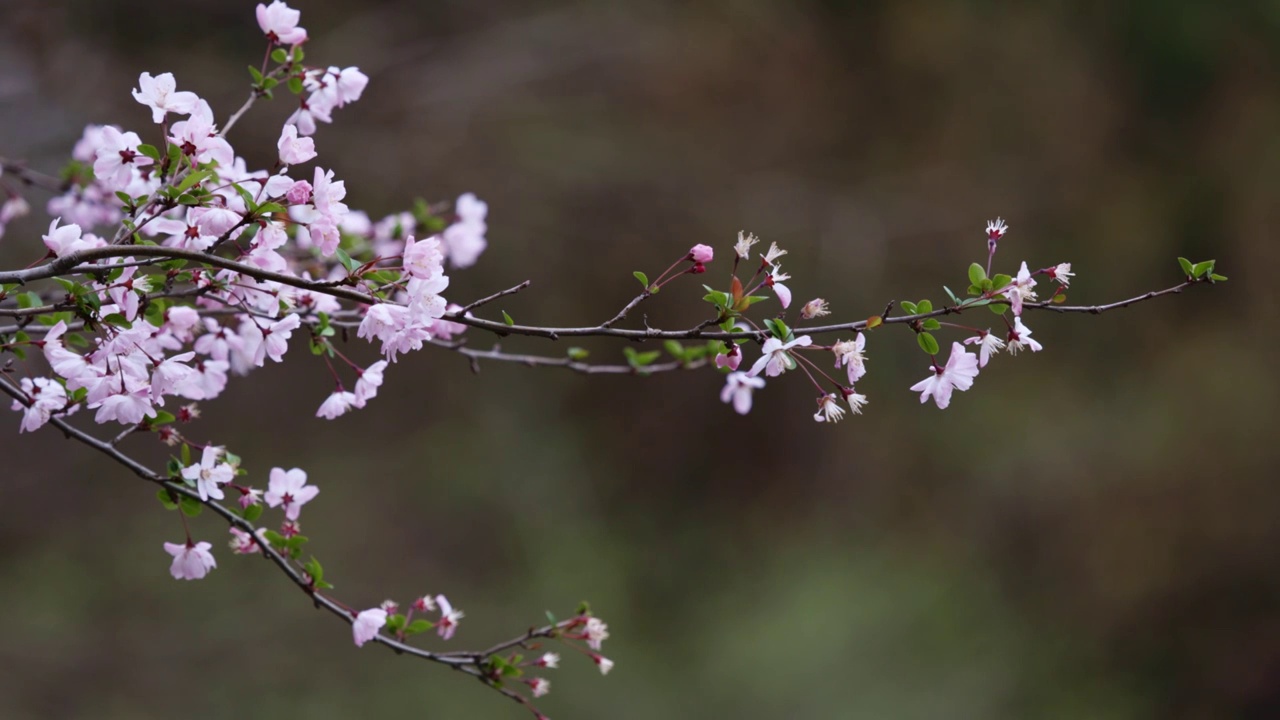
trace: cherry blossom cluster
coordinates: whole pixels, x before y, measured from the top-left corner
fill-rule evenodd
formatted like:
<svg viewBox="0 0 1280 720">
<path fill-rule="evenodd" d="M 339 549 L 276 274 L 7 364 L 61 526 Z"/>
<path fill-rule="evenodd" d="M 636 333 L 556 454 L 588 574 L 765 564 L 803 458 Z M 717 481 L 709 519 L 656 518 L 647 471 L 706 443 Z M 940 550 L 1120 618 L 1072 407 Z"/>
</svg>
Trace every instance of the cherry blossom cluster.
<svg viewBox="0 0 1280 720">
<path fill-rule="evenodd" d="M 333 420 L 370 405 L 400 356 L 429 347 L 463 355 L 476 370 L 480 361 L 635 375 L 704 368 L 724 375 L 720 399 L 742 415 L 750 412 L 754 393 L 785 374 L 804 375 L 816 394 L 814 420 L 831 424 L 866 407 L 868 334 L 894 324 L 909 328 L 930 360 L 927 377 L 909 388 L 946 409 L 955 391 L 967 391 L 996 354 L 1043 350 L 1023 318 L 1028 311 L 1098 313 L 1221 280 L 1212 261 L 1179 260 L 1184 281 L 1173 287 L 1099 307 L 1064 305 L 1074 272 L 1068 263 L 992 276 L 992 262 L 1009 226 L 1000 218 L 986 225 L 986 264 L 972 263 L 963 298 L 944 286 L 946 301 L 903 302 L 865 320 L 819 325 L 833 311 L 826 299 L 812 298 L 791 318 L 792 278 L 780 265 L 787 251 L 739 232 L 724 289 L 703 285 L 710 315 L 694 328 L 671 330 L 622 326 L 631 312 L 660 293 L 685 299 L 677 280 L 711 273 L 715 251 L 698 243 L 654 279 L 635 271 L 643 291 L 608 319 L 588 328 L 520 325 L 503 309 L 500 320 L 476 316 L 478 309 L 528 288 L 528 281 L 464 305 L 446 300 L 451 273 L 472 267 L 487 249 L 488 204 L 468 192 L 451 203 L 426 203 L 375 220 L 347 204 L 348 189 L 332 167 L 321 166 L 317 130 L 332 123 L 335 111 L 359 100 L 370 80 L 359 68 L 306 65 L 300 12 L 277 0 L 257 6 L 256 18 L 267 44 L 261 66 L 249 68 L 249 98 L 221 122 L 210 103 L 167 72 L 142 72 L 131 93 L 153 126 L 88 125 L 56 178 L 0 157 L 0 229 L 32 211 L 24 191 L 47 189 L 49 222 L 29 266 L 0 274 L 0 356 L 0 390 L 11 397 L 19 434 L 52 426 L 159 486 L 157 497 L 182 523 L 183 538 L 162 544 L 174 579 L 199 580 L 218 567 L 211 542 L 195 539 L 188 521 L 207 508 L 228 523 L 232 555 L 264 555 L 315 602 L 350 624 L 356 646 L 371 642 L 464 671 L 543 717 L 530 700 L 548 694 L 549 680 L 525 674 L 558 667 L 559 653 L 528 655 L 545 638 L 586 656 L 606 675 L 614 662 L 599 653 L 608 627 L 586 609 L 481 652 L 434 652 L 408 642 L 432 629 L 440 643 L 452 640 L 464 615 L 442 594 L 422 595 L 401 611 L 395 601 L 360 610 L 336 599 L 316 557 L 303 558 L 302 510 L 321 493 L 302 468 L 273 467 L 265 476 L 222 444 L 194 439 L 201 403 L 218 399 L 232 379 L 289 356 L 324 364 L 333 380 L 309 401 L 316 417 Z M 287 90 L 298 104 L 278 133 L 272 167 L 251 169 L 227 136 L 253 106 Z M 574 346 L 557 356 L 469 346 L 468 329 L 503 337 L 609 337 L 625 340 L 622 362 L 587 362 L 588 352 Z M 129 437 L 149 438 L 172 453 L 164 471 L 150 470 L 120 449 Z M 960 324 L 948 318 L 987 307 L 1002 325 Z M 935 332 L 958 332 L 945 362 Z M 637 350 L 631 342 L 661 341 L 663 350 Z M 373 351 L 347 348 L 350 333 Z M 108 428 L 101 438 L 80 426 Z"/>
</svg>

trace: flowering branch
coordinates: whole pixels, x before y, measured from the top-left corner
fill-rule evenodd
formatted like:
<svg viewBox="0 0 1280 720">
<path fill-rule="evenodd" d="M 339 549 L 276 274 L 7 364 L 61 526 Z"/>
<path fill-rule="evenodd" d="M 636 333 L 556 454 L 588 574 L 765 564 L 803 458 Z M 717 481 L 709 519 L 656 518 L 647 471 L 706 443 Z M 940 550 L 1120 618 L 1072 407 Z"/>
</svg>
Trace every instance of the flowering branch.
<svg viewBox="0 0 1280 720">
<path fill-rule="evenodd" d="M 56 194 L 45 204 L 52 220 L 36 260 L 22 269 L 0 270 L 0 316 L 14 319 L 0 329 L 0 387 L 20 414 L 19 433 L 50 425 L 158 486 L 160 503 L 183 518 L 208 508 L 227 522 L 234 554 L 262 554 L 314 602 L 351 626 L 355 645 L 372 642 L 470 674 L 543 718 L 531 700 L 547 694 L 550 682 L 524 673 L 558 666 L 557 653 L 524 659 L 545 638 L 584 654 L 605 674 L 614 663 L 598 653 L 608 627 L 586 609 L 480 652 L 432 652 L 406 642 L 431 629 L 447 642 L 464 616 L 442 595 L 419 596 L 402 612 L 394 601 L 358 611 L 333 598 L 318 559 L 302 560 L 301 511 L 320 491 L 300 468 L 271 468 L 264 489 L 251 485 L 241 459 L 222 446 L 192 442 L 180 429 L 199 418 L 199 402 L 216 400 L 232 377 L 283 359 L 302 339 L 333 380 L 315 415 L 332 421 L 375 400 L 391 362 L 428 346 L 460 354 L 477 372 L 483 360 L 565 369 L 582 374 L 647 374 L 700 369 L 721 377 L 720 399 L 742 415 L 751 411 L 753 393 L 793 370 L 802 391 L 815 393 L 815 422 L 833 423 L 866 407 L 867 338 L 881 326 L 908 328 L 929 360 L 928 376 L 909 389 L 945 409 L 956 391 L 968 391 L 995 355 L 1044 350 L 1023 321 L 1030 311 L 1098 314 L 1225 280 L 1210 261 L 1179 260 L 1180 284 L 1104 305 L 1066 305 L 1073 274 L 1070 263 L 991 274 L 1007 226 L 1001 218 L 987 224 L 984 256 L 969 266 L 963 294 L 943 286 L 947 300 L 889 303 L 877 316 L 830 324 L 802 325 L 831 314 L 830 304 L 818 296 L 800 305 L 798 328 L 788 324 L 793 294 L 777 243 L 755 253 L 758 237 L 739 232 L 725 284 L 700 286 L 706 318 L 691 328 L 621 327 L 640 303 L 675 296 L 714 264 L 715 250 L 701 243 L 678 255 L 656 279 L 633 271 L 643 290 L 605 322 L 583 327 L 519 324 L 504 310 L 500 321 L 472 314 L 531 286 L 528 280 L 460 306 L 444 299 L 452 274 L 476 263 L 487 247 L 487 204 L 468 192 L 451 203 L 426 203 L 376 221 L 346 205 L 346 183 L 321 166 L 293 178 L 297 168 L 318 158 L 314 135 L 335 111 L 359 99 L 369 79 L 357 69 L 307 65 L 299 12 L 276 0 L 255 13 L 268 44 L 260 68 L 250 66 L 249 98 L 218 129 L 211 106 L 167 74 L 142 73 L 132 96 L 150 111 L 160 139 L 155 146 L 116 126 L 88 126 L 58 179 L 0 159 L 0 171 L 18 178 L 20 189 L 0 178 L 0 228 L 31 210 L 20 190 L 38 188 Z M 298 105 L 281 130 L 272 167 L 251 171 L 226 138 L 253 105 L 287 89 Z M 545 338 L 596 337 L 622 340 L 623 362 L 587 362 L 588 351 L 572 346 L 560 357 L 471 347 L 464 332 Z M 174 579 L 201 579 L 217 566 L 209 543 L 194 540 L 184 518 L 182 543 L 164 543 Z M 117 447 L 132 435 L 145 435 L 177 450 L 163 473 L 144 466 Z M 383 359 L 365 365 L 347 356 L 349 331 L 377 347 Z M 97 424 L 118 426 L 103 439 L 74 426 L 68 418 L 83 411 Z M 1000 327 L 964 326 L 983 307 Z M 280 509 L 278 531 L 258 522 L 268 507 Z M 825 346 L 816 336 L 849 334 Z M 758 347 L 759 356 L 744 370 L 740 363 Z M 943 332 L 958 333 L 944 354 Z"/>
</svg>

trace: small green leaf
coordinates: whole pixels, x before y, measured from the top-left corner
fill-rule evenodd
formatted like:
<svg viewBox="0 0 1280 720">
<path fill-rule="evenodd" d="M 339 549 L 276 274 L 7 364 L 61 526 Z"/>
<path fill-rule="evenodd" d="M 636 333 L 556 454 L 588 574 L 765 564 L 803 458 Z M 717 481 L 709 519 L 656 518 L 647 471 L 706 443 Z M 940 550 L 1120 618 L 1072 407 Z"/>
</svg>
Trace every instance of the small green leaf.
<svg viewBox="0 0 1280 720">
<path fill-rule="evenodd" d="M 927 353 L 931 355 L 936 355 L 939 350 L 939 345 L 935 338 L 930 333 L 922 332 L 917 335 L 917 341 L 920 347 Z"/>
<path fill-rule="evenodd" d="M 937 320 L 933 318 L 929 318 L 922 321 L 922 325 L 923 329 L 928 330 L 937 330 L 941 328 L 941 323 Z"/>
<path fill-rule="evenodd" d="M 176 510 L 179 506 L 178 502 L 174 500 L 170 490 L 162 488 L 157 491 L 156 497 L 167 510 Z"/>
<path fill-rule="evenodd" d="M 150 426 L 155 426 L 173 423 L 176 419 L 174 415 L 166 411 L 158 410 L 155 417 L 147 421 Z"/>
<path fill-rule="evenodd" d="M 960 301 L 954 293 L 947 286 L 943 286 L 944 290 L 953 304 L 958 305 Z"/>
<path fill-rule="evenodd" d="M 302 93 L 304 88 L 302 78 L 294 76 L 287 79 L 287 86 L 290 91 L 291 92 L 296 95 Z"/>
<path fill-rule="evenodd" d="M 254 522 L 264 513 L 264 507 L 262 503 L 258 502 L 245 508 L 242 515 L 246 521 Z"/>
<path fill-rule="evenodd" d="M 1196 278 L 1200 278 L 1211 272 L 1213 269 L 1215 264 L 1215 260 L 1210 260 L 1197 263 L 1193 266 L 1192 276 Z"/>
<path fill-rule="evenodd" d="M 1225 276 L 1211 273 L 1210 278 L 1212 281 L 1217 282 L 1227 281 L 1229 279 Z"/>
<path fill-rule="evenodd" d="M 919 312 L 916 304 L 912 302 L 908 301 L 903 301 L 899 303 L 903 309 L 907 314 L 911 315 L 915 315 Z"/>
<path fill-rule="evenodd" d="M 179 506 L 182 512 L 189 517 L 196 517 L 202 512 L 203 508 L 199 499 L 183 495 L 179 501 Z"/>
<path fill-rule="evenodd" d="M 346 251 L 339 247 L 336 250 L 335 254 L 339 261 L 350 275 L 356 267 L 354 262 Z"/>
<path fill-rule="evenodd" d="M 933 308 L 932 304 L 930 300 L 925 299 L 916 304 L 918 313 L 925 314 L 932 312 Z"/>
<path fill-rule="evenodd" d="M 191 465 L 191 455 L 190 446 L 184 443 L 181 449 L 181 458 L 182 466 L 186 467 Z"/>
<path fill-rule="evenodd" d="M 509 326 L 514 326 L 514 321 L 510 315 L 504 310 L 502 312 L 503 319 L 505 324 Z"/>
<path fill-rule="evenodd" d="M 664 349 L 671 355 L 677 359 L 683 359 L 685 356 L 685 349 L 679 341 L 669 339 L 664 342 Z"/>
<path fill-rule="evenodd" d="M 545 614 L 550 624 L 554 625 L 558 623 L 558 621 L 553 613 L 548 609 Z"/>
<path fill-rule="evenodd" d="M 1177 259 L 1184 273 L 1188 277 L 1193 277 L 1193 265 L 1187 258 L 1179 257 Z"/>
<path fill-rule="evenodd" d="M 404 629 L 404 635 L 408 637 L 428 631 L 434 627 L 434 623 L 424 619 L 417 619 L 408 624 Z"/>
<path fill-rule="evenodd" d="M 979 287 L 986 278 L 986 272 L 983 266 L 975 262 L 970 265 L 968 272 L 968 277 L 972 285 Z"/>
<path fill-rule="evenodd" d="M 585 360 L 589 355 L 589 351 L 580 347 L 570 347 L 567 351 L 567 355 L 571 360 L 578 361 Z"/>
<path fill-rule="evenodd" d="M 318 582 L 323 581 L 323 569 L 319 561 L 313 556 L 312 556 L 308 562 L 304 564 L 304 569 L 314 582 Z"/>
<path fill-rule="evenodd" d="M 159 151 L 155 146 L 148 144 L 141 144 L 137 146 L 137 151 L 141 154 L 155 161 L 159 161 L 161 156 Z"/>
<path fill-rule="evenodd" d="M 276 64 L 284 64 L 288 58 L 288 53 L 286 49 L 282 48 L 278 48 L 271 52 L 271 58 Z"/>
<path fill-rule="evenodd" d="M 388 616 L 384 629 L 390 633 L 395 633 L 404 627 L 406 620 L 405 615 L 398 613 Z"/>
<path fill-rule="evenodd" d="M 649 284 L 649 282 L 646 274 L 640 271 L 634 271 L 633 275 L 647 291 Z"/>
<path fill-rule="evenodd" d="M 993 303 L 988 306 L 991 311 L 992 312 L 997 315 L 1001 315 L 1005 313 L 1008 309 L 1009 305 L 1002 303 Z"/>
<path fill-rule="evenodd" d="M 252 66 L 247 66 L 252 79 L 255 86 L 260 86 L 263 80 L 263 76 L 261 72 L 256 68 Z"/>
<path fill-rule="evenodd" d="M 1012 277 L 1006 274 L 997 274 L 992 279 L 991 290 L 1000 290 L 1009 285 L 1012 281 Z"/>
</svg>

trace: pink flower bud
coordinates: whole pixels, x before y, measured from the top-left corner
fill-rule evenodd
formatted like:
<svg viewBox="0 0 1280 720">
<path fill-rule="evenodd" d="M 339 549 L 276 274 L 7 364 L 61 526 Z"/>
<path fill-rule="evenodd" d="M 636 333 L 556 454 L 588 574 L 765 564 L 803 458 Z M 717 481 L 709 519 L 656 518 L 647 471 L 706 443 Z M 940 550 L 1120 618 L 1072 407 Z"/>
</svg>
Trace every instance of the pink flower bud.
<svg viewBox="0 0 1280 720">
<path fill-rule="evenodd" d="M 689 255 L 692 260 L 700 264 L 712 261 L 714 251 L 710 246 L 703 244 L 697 244 L 691 248 Z"/>
<path fill-rule="evenodd" d="M 701 274 L 706 272 L 706 266 L 701 262 L 695 262 L 694 264 L 688 272 L 691 274 Z"/>
<path fill-rule="evenodd" d="M 286 199 L 290 205 L 301 205 L 309 202 L 312 194 L 312 187 L 310 183 L 305 180 L 299 180 L 292 185 L 286 192 Z"/>
</svg>

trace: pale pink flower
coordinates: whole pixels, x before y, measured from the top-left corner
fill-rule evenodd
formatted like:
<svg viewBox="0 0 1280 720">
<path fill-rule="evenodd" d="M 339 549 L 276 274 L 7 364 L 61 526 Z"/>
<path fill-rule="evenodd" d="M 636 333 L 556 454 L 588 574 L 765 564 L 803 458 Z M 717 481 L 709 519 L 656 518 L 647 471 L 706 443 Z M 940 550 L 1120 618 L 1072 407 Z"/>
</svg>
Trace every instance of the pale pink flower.
<svg viewBox="0 0 1280 720">
<path fill-rule="evenodd" d="M 235 527 L 230 527 L 229 531 L 232 536 L 228 543 L 230 548 L 234 554 L 250 554 L 258 552 L 259 547 L 255 538 L 247 532 Z"/>
<path fill-rule="evenodd" d="M 300 19 L 300 11 L 290 7 L 280 0 L 276 0 L 268 6 L 259 3 L 256 8 L 256 16 L 259 26 L 270 41 L 284 45 L 293 45 L 307 41 L 306 30 L 297 26 Z"/>
<path fill-rule="evenodd" d="M 763 369 L 768 377 L 774 377 L 795 366 L 796 361 L 789 356 L 788 351 L 795 347 L 803 347 L 813 344 L 810 336 L 804 335 L 785 343 L 777 338 L 768 338 L 762 346 L 762 356 L 754 364 L 748 374 L 755 378 Z"/>
<path fill-rule="evenodd" d="M 357 616 L 352 624 L 354 642 L 358 648 L 374 638 L 386 623 L 387 619 L 387 612 L 380 608 L 372 608 L 361 611 Z"/>
<path fill-rule="evenodd" d="M 996 220 L 988 222 L 986 231 L 989 241 L 993 243 L 1001 239 L 1008 230 L 1008 226 L 1002 218 L 998 217 Z"/>
<path fill-rule="evenodd" d="M 342 415 L 354 405 L 356 398 L 355 393 L 339 390 L 335 390 L 322 404 L 318 410 L 316 416 L 332 420 Z"/>
<path fill-rule="evenodd" d="M 769 250 L 761 256 L 764 262 L 772 266 L 778 258 L 787 254 L 787 251 L 783 250 L 778 247 L 776 242 L 771 242 Z"/>
<path fill-rule="evenodd" d="M 538 660 L 534 662 L 534 666 L 542 667 L 550 669 L 554 669 L 558 668 L 560 657 L 559 653 L 551 652 L 546 652 Z"/>
<path fill-rule="evenodd" d="M 829 393 L 818 399 L 818 410 L 813 417 L 816 422 L 828 422 L 835 423 L 840 421 L 843 417 L 845 412 L 838 402 L 839 398 L 833 393 Z"/>
<path fill-rule="evenodd" d="M 803 319 L 810 320 L 820 317 L 826 316 L 830 314 L 829 305 L 826 300 L 820 298 L 816 298 L 806 303 L 801 309 L 800 314 Z"/>
<path fill-rule="evenodd" d="M 738 234 L 738 239 L 734 247 L 737 257 L 741 259 L 745 259 L 749 257 L 751 247 L 759 242 L 759 238 L 752 234 L 741 231 Z"/>
<path fill-rule="evenodd" d="M 65 389 L 59 382 L 45 378 L 23 378 L 20 383 L 21 389 L 32 402 L 29 406 L 14 400 L 11 409 L 23 411 L 24 415 L 18 432 L 31 432 L 41 427 L 48 422 L 53 412 L 66 408 L 67 397 Z"/>
<path fill-rule="evenodd" d="M 762 388 L 765 384 L 765 380 L 748 374 L 749 373 L 735 371 L 729 373 L 726 377 L 726 383 L 721 393 L 722 402 L 732 404 L 737 413 L 744 415 L 750 411 L 752 404 L 752 394 L 754 390 Z"/>
<path fill-rule="evenodd" d="M 1028 348 L 1033 352 L 1038 352 L 1043 349 L 1042 345 L 1031 337 L 1032 331 L 1023 324 L 1020 317 L 1015 317 L 1014 326 L 1010 331 L 1008 335 L 1008 352 L 1012 355 L 1016 355 L 1021 349 Z"/>
<path fill-rule="evenodd" d="M 832 346 L 832 351 L 835 356 L 835 367 L 845 366 L 850 384 L 855 383 L 866 374 L 864 350 L 866 339 L 864 334 L 858 333 L 854 340 L 837 342 Z"/>
<path fill-rule="evenodd" d="M 433 612 L 436 608 L 436 604 L 433 597 L 425 595 L 417 598 L 412 602 L 412 607 L 415 611 L 422 612 Z"/>
<path fill-rule="evenodd" d="M 229 464 L 222 462 L 223 448 L 210 445 L 204 448 L 200 462 L 183 468 L 181 474 L 184 479 L 195 482 L 197 491 L 202 501 L 207 501 L 210 497 L 219 500 L 224 499 L 224 494 L 220 486 L 230 482 L 235 476 L 235 471 Z"/>
<path fill-rule="evenodd" d="M 116 393 L 108 396 L 97 402 L 88 405 L 97 409 L 94 420 L 99 423 L 114 421 L 128 425 L 135 425 L 141 422 L 144 417 L 153 417 L 157 414 L 151 403 L 149 388 L 144 386 L 133 391 Z"/>
<path fill-rule="evenodd" d="M 286 191 L 285 196 L 287 202 L 291 205 L 303 205 L 311 202 L 312 190 L 312 186 L 307 180 L 298 180 Z"/>
<path fill-rule="evenodd" d="M 737 342 L 730 342 L 727 353 L 720 353 L 716 355 L 714 362 L 717 367 L 723 368 L 727 368 L 732 371 L 736 371 L 741 363 L 743 356 Z"/>
<path fill-rule="evenodd" d="M 979 368 L 984 368 L 988 362 L 991 355 L 998 353 L 1006 344 L 988 329 L 987 331 L 983 331 L 978 335 L 967 338 L 963 341 L 965 345 L 980 344 L 979 353 Z"/>
<path fill-rule="evenodd" d="M 1027 263 L 1023 261 L 1016 277 L 1009 286 L 1002 291 L 1010 301 L 1014 314 L 1019 316 L 1022 312 L 1024 300 L 1036 301 L 1037 297 L 1033 289 L 1037 284 L 1028 269 Z"/>
<path fill-rule="evenodd" d="M 282 468 L 276 467 L 271 470 L 268 489 L 264 496 L 264 501 L 271 507 L 284 506 L 286 518 L 291 521 L 297 520 L 302 506 L 317 496 L 320 490 L 316 487 L 308 485 L 306 472 L 297 468 L 286 471 Z"/>
<path fill-rule="evenodd" d="M 356 397 L 354 403 L 356 407 L 363 408 L 368 400 L 374 398 L 377 394 L 377 390 L 383 382 L 383 374 L 388 363 L 383 359 L 362 370 L 356 385 L 354 393 Z"/>
<path fill-rule="evenodd" d="M 79 224 L 69 224 L 58 228 L 60 217 L 51 222 L 48 233 L 42 236 L 45 246 L 59 258 L 78 251 L 106 245 L 104 241 L 91 234 L 82 234 L 82 230 Z"/>
<path fill-rule="evenodd" d="M 536 698 L 545 696 L 550 691 L 550 681 L 543 678 L 538 677 L 530 680 L 524 680 L 530 686 L 532 696 Z"/>
<path fill-rule="evenodd" d="M 614 666 L 614 661 L 595 653 L 591 653 L 591 657 L 592 659 L 598 667 L 602 675 L 606 675 L 611 671 Z"/>
<path fill-rule="evenodd" d="M 711 262 L 715 251 L 710 246 L 703 244 L 697 244 L 691 248 L 689 255 L 690 259 L 698 263 L 704 263 Z"/>
<path fill-rule="evenodd" d="M 294 165 L 308 162 L 317 156 L 314 140 L 309 137 L 298 137 L 298 127 L 292 124 L 286 124 L 278 141 L 279 160 L 282 165 Z"/>
<path fill-rule="evenodd" d="M 842 392 L 851 410 L 855 414 L 862 414 L 861 408 L 868 403 L 866 395 L 855 392 L 853 388 L 843 388 Z"/>
<path fill-rule="evenodd" d="M 150 73 L 144 72 L 139 76 L 139 89 L 133 89 L 132 94 L 136 101 L 152 108 L 153 122 L 161 124 L 166 113 L 170 112 L 182 115 L 192 113 L 199 99 L 195 93 L 187 91 L 176 92 L 176 81 L 172 73 L 163 73 L 153 77 Z"/>
<path fill-rule="evenodd" d="M 1048 270 L 1048 276 L 1058 281 L 1061 285 L 1065 287 L 1069 286 L 1071 278 L 1074 277 L 1074 273 L 1072 272 L 1070 263 L 1061 263 Z"/>
<path fill-rule="evenodd" d="M 765 284 L 773 289 L 777 295 L 782 307 L 785 309 L 790 305 L 792 298 L 791 290 L 787 286 L 781 283 L 791 278 L 788 274 L 781 272 L 779 268 L 775 266 L 775 271 L 767 276 Z"/>
<path fill-rule="evenodd" d="M 103 142 L 97 150 L 93 168 L 96 179 L 112 190 L 124 190 L 133 178 L 133 169 L 152 164 L 152 159 L 138 152 L 138 147 L 141 143 L 140 137 L 134 132 L 121 132 L 113 126 L 103 126 Z"/>
<path fill-rule="evenodd" d="M 436 600 L 441 612 L 441 617 L 436 626 L 437 632 L 442 639 L 447 640 L 451 639 L 457 630 L 458 621 L 464 617 L 464 613 L 459 610 L 455 610 L 444 595 L 437 595 Z"/>
<path fill-rule="evenodd" d="M 419 240 L 415 240 L 411 234 L 406 240 L 403 255 L 404 270 L 415 278 L 430 279 L 443 273 L 444 254 L 441 247 L 440 239 L 434 236 Z"/>
<path fill-rule="evenodd" d="M 584 632 L 586 636 L 587 645 L 594 650 L 600 650 L 602 642 L 609 637 L 608 628 L 607 624 L 595 617 L 589 617 L 585 625 Z"/>
<path fill-rule="evenodd" d="M 193 544 L 189 540 L 186 544 L 164 543 L 164 548 L 173 558 L 170 570 L 172 576 L 176 579 L 194 580 L 204 578 L 210 570 L 216 568 L 216 561 L 210 552 L 211 544 L 207 542 L 201 542 Z"/>
<path fill-rule="evenodd" d="M 954 389 L 965 391 L 971 387 L 974 379 L 979 372 L 977 357 L 965 351 L 960 342 L 953 342 L 951 354 L 945 368 L 930 367 L 930 377 L 912 386 L 909 390 L 921 393 L 920 400 L 922 404 L 932 397 L 939 408 L 944 409 L 948 406 Z"/>
</svg>

